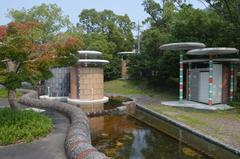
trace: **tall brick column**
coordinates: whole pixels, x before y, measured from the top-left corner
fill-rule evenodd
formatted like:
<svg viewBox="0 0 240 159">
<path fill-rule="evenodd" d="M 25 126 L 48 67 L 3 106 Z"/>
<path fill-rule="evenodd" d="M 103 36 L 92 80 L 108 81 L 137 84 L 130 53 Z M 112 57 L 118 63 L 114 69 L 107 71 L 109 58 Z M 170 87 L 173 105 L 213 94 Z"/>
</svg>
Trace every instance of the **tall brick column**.
<svg viewBox="0 0 240 159">
<path fill-rule="evenodd" d="M 128 61 L 126 58 L 125 61 L 122 57 L 121 64 L 121 76 L 123 79 L 127 79 L 128 78 L 127 69 L 127 65 Z"/>
<path fill-rule="evenodd" d="M 223 74 L 222 81 L 222 103 L 226 104 L 228 102 L 229 96 L 229 69 L 227 65 L 223 65 L 223 72 L 222 76 Z"/>
</svg>

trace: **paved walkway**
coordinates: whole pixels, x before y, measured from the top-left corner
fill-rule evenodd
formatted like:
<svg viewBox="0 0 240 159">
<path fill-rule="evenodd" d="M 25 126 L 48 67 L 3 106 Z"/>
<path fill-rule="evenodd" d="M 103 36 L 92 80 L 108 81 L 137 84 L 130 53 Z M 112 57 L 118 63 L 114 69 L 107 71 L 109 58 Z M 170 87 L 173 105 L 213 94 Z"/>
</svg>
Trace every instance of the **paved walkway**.
<svg viewBox="0 0 240 159">
<path fill-rule="evenodd" d="M 58 113 L 50 111 L 47 111 L 46 114 L 47 115 L 53 119 L 54 124 L 54 128 L 52 132 L 48 136 L 32 142 L 33 143 L 28 143 L 22 144 L 12 145 L 4 147 L 0 147 L 0 159 L 67 159 L 66 154 L 65 156 L 64 142 L 67 130 L 68 130 L 69 124 L 69 120 L 64 116 Z M 2 100 L 0 102 L 0 107 L 5 106 L 6 106 L 6 101 Z"/>
<path fill-rule="evenodd" d="M 9 105 L 8 100 L 6 99 L 0 99 L 0 108 L 3 107 L 5 107 Z"/>
<path fill-rule="evenodd" d="M 207 104 L 191 101 L 187 100 L 183 100 L 183 102 L 181 103 L 178 101 L 166 101 L 162 102 L 163 105 L 168 106 L 176 107 L 180 107 L 183 108 L 181 107 L 191 108 L 205 110 L 227 110 L 232 109 L 234 108 L 226 104 L 215 104 L 210 106 Z"/>
</svg>

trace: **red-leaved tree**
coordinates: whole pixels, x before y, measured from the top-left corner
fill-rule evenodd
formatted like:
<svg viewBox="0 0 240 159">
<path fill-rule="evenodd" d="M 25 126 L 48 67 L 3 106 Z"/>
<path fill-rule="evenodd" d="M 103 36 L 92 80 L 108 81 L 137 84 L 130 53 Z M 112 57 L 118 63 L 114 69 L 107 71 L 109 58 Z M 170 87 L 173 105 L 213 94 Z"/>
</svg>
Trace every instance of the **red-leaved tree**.
<svg viewBox="0 0 240 159">
<path fill-rule="evenodd" d="M 5 26 L 0 26 L 0 83 L 6 87 L 8 91 L 8 100 L 10 105 L 12 109 L 17 109 L 16 100 L 16 89 L 21 87 L 21 83 L 24 81 L 29 82 L 35 84 L 39 81 L 50 77 L 49 68 L 54 67 L 61 65 L 61 66 L 66 65 L 64 66 L 70 65 L 76 62 L 76 57 L 75 59 L 74 53 L 84 45 L 81 39 L 69 36 L 65 34 L 60 34 L 56 36 L 55 40 L 47 43 L 42 43 L 41 36 L 43 30 L 42 25 L 38 23 L 33 21 L 21 23 L 22 22 L 12 22 Z"/>
</svg>

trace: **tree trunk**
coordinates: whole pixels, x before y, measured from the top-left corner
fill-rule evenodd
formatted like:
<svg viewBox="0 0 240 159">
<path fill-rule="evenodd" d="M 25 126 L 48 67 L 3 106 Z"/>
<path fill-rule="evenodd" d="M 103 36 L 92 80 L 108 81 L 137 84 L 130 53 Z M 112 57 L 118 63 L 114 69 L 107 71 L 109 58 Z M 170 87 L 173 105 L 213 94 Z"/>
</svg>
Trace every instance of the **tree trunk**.
<svg viewBox="0 0 240 159">
<path fill-rule="evenodd" d="M 17 110 L 18 108 L 16 102 L 16 90 L 8 90 L 8 101 L 10 105 L 10 106 L 13 110 Z"/>
</svg>

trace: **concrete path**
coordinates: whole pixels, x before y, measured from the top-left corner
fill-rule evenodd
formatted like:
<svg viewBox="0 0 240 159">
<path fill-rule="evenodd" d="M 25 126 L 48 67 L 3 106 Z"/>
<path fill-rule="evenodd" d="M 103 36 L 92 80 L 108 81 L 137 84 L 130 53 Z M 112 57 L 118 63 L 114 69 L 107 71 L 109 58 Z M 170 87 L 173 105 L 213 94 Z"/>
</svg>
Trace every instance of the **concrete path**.
<svg viewBox="0 0 240 159">
<path fill-rule="evenodd" d="M 67 130 L 68 130 L 69 125 L 69 121 L 67 118 L 60 114 L 55 112 L 49 111 L 46 112 L 46 114 L 53 119 L 54 124 L 54 128 L 52 132 L 48 136 L 35 141 L 31 143 L 12 145 L 4 147 L 0 147 L 0 159 L 67 159 L 64 148 L 64 142 Z M 2 102 L 4 104 L 3 100 L 0 104 L 1 106 Z"/>
<path fill-rule="evenodd" d="M 8 100 L 6 99 L 0 99 L 0 108 L 3 107 L 5 107 L 9 105 Z"/>
<path fill-rule="evenodd" d="M 162 105 L 176 107 L 178 107 L 183 108 L 181 107 L 191 108 L 205 110 L 227 110 L 232 109 L 234 108 L 226 104 L 215 104 L 210 106 L 207 104 L 191 101 L 185 100 L 184 100 L 183 101 L 181 104 L 179 101 L 166 101 L 162 102 Z"/>
</svg>

